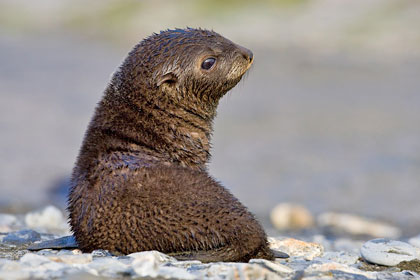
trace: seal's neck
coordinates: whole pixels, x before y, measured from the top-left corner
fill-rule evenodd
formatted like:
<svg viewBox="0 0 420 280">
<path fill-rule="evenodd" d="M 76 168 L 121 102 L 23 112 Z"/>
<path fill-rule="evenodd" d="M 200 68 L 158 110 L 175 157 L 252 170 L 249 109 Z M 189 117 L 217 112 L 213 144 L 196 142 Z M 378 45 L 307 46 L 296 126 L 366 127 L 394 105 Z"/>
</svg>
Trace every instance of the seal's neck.
<svg viewBox="0 0 420 280">
<path fill-rule="evenodd" d="M 174 164 L 199 170 L 205 170 L 210 157 L 210 138 L 212 130 L 212 121 L 215 116 L 215 107 L 213 111 L 196 105 L 188 100 L 175 102 L 171 99 L 160 98 L 152 98 L 158 94 L 149 94 L 150 98 L 137 98 L 133 101 L 130 96 L 122 93 L 110 85 L 105 92 L 105 96 L 99 104 L 94 117 L 88 129 L 82 149 L 81 154 L 89 154 L 94 157 L 101 153 L 120 152 L 127 152 L 148 158 L 154 158 L 158 161 L 167 164 Z M 102 143 L 98 146 L 92 147 L 89 143 Z"/>
</svg>

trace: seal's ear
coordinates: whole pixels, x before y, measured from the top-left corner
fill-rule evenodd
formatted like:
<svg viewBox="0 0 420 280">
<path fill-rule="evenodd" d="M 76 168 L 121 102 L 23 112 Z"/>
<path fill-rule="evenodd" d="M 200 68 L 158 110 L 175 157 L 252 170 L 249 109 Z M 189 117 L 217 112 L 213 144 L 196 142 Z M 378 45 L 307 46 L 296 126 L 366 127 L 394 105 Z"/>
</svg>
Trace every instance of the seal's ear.
<svg viewBox="0 0 420 280">
<path fill-rule="evenodd" d="M 168 72 L 170 73 L 167 73 L 162 76 L 158 77 L 157 81 L 157 85 L 158 87 L 164 83 L 168 84 L 169 85 L 174 85 L 178 80 L 177 76 L 172 72 Z"/>
</svg>

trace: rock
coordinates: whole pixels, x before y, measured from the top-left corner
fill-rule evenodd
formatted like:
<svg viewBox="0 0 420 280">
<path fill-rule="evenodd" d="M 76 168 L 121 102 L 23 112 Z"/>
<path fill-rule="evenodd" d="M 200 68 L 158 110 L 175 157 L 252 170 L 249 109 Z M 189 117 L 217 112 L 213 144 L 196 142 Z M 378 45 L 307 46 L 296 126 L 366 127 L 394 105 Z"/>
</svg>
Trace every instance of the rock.
<svg viewBox="0 0 420 280">
<path fill-rule="evenodd" d="M 176 267 L 168 266 L 160 266 L 158 270 L 155 277 L 158 276 L 159 278 L 172 279 L 183 279 L 187 280 L 191 279 L 198 279 L 196 278 L 198 277 L 184 269 Z M 139 271 L 137 267 L 136 273 L 140 272 Z M 144 273 L 144 271 L 141 272 Z M 139 275 L 141 274 L 136 274 Z"/>
<path fill-rule="evenodd" d="M 133 269 L 136 275 L 140 277 L 157 277 L 159 273 L 159 265 L 166 263 L 172 262 L 176 261 L 176 259 L 166 255 L 157 251 L 149 251 L 145 252 L 140 252 L 127 255 L 134 259 L 132 263 Z"/>
<path fill-rule="evenodd" d="M 99 250 L 95 250 L 91 252 L 92 257 L 95 258 L 107 257 L 111 257 L 112 255 L 109 251 L 100 249 Z"/>
<path fill-rule="evenodd" d="M 305 270 L 305 275 L 318 275 L 321 273 L 327 273 L 333 276 L 331 279 L 377 279 L 374 273 L 370 272 L 366 272 L 350 266 L 344 264 L 332 262 L 328 262 L 326 263 L 316 263 L 309 266 Z M 318 279 L 322 277 L 316 277 L 313 279 Z"/>
<path fill-rule="evenodd" d="M 202 274 L 194 273 L 197 276 L 196 279 L 239 279 L 272 280 L 283 279 L 287 274 L 279 272 L 273 270 L 255 263 L 247 264 L 249 263 L 215 263 L 213 264 L 206 264 L 197 267 Z"/>
<path fill-rule="evenodd" d="M 401 234 L 401 230 L 393 226 L 381 222 L 373 221 L 369 219 L 350 214 L 345 214 L 328 212 L 322 214 L 317 217 L 317 222 L 319 226 L 324 227 L 328 227 L 340 232 L 345 232 L 354 235 L 367 235 L 377 237 L 398 238 Z"/>
<path fill-rule="evenodd" d="M 159 264 L 162 263 L 172 262 L 177 261 L 176 259 L 160 252 L 156 251 L 146 251 L 142 252 L 138 252 L 127 255 L 127 256 L 139 261 L 148 260 L 152 260 Z"/>
<path fill-rule="evenodd" d="M 47 258 L 52 261 L 57 262 L 68 264 L 86 264 L 92 262 L 93 258 L 91 254 L 84 254 L 78 255 L 66 254 L 68 255 L 64 255 L 48 256 Z"/>
<path fill-rule="evenodd" d="M 50 205 L 39 211 L 29 212 L 31 213 L 26 214 L 25 218 L 25 222 L 28 227 L 39 230 L 43 230 L 49 232 L 60 233 L 70 235 L 70 229 L 66 219 L 63 214 L 59 209 L 54 206 Z"/>
<path fill-rule="evenodd" d="M 41 240 L 41 235 L 37 232 L 33 230 L 21 230 L 16 232 L 12 232 L 3 237 L 3 242 L 6 243 L 15 245 L 19 245 L 28 244 L 37 241 Z"/>
<path fill-rule="evenodd" d="M 404 242 L 386 239 L 373 239 L 363 244 L 360 251 L 363 258 L 367 261 L 371 263 L 388 266 L 394 266 L 398 264 L 403 261 L 410 261 L 415 259 L 419 257 L 415 248 L 409 244 Z"/>
<path fill-rule="evenodd" d="M 291 256 L 297 256 L 305 258 L 307 260 L 311 260 L 316 257 L 322 256 L 324 250 L 322 245 L 315 243 L 307 242 L 291 238 L 268 238 L 269 245 L 271 249 L 287 253 Z"/>
<path fill-rule="evenodd" d="M 19 262 L 7 260 L 5 259 L 0 259 L 0 279 L 29 279 L 31 274 L 27 271 L 23 271 L 23 267 L 22 266 Z"/>
<path fill-rule="evenodd" d="M 314 219 L 312 215 L 306 208 L 302 206 L 297 204 L 287 203 L 281 203 L 274 207 L 270 214 L 270 218 L 271 222 L 276 229 L 284 231 L 285 230 L 299 230 L 307 228 L 312 227 L 314 223 Z"/>
<path fill-rule="evenodd" d="M 420 235 L 417 235 L 417 236 L 410 238 L 408 241 L 410 244 L 418 248 L 420 248 Z"/>
<path fill-rule="evenodd" d="M 0 214 L 0 232 L 4 233 L 12 231 L 16 229 L 21 226 L 22 223 L 14 216 L 9 214 Z"/>
<path fill-rule="evenodd" d="M 292 273 L 295 271 L 285 265 L 276 263 L 274 262 L 268 261 L 264 259 L 252 259 L 248 262 L 251 264 L 257 264 L 263 267 L 267 268 L 276 272 L 283 273 Z"/>
<path fill-rule="evenodd" d="M 124 263 L 113 257 L 105 257 L 103 258 L 98 258 L 90 263 L 85 267 L 86 271 L 94 275 L 99 276 L 109 277 L 113 277 L 132 276 L 133 274 L 133 270 L 129 265 Z"/>
<path fill-rule="evenodd" d="M 65 236 L 60 238 L 49 240 L 44 241 L 37 243 L 31 244 L 28 248 L 28 250 L 32 250 L 35 251 L 45 249 L 69 249 L 78 248 L 78 245 L 74 237 L 75 236 Z"/>
<path fill-rule="evenodd" d="M 348 252 L 341 251 L 337 252 L 325 252 L 322 258 L 316 259 L 322 262 L 333 262 L 341 264 L 350 265 L 357 263 L 357 262 L 359 258 L 359 254 L 352 253 Z"/>
<path fill-rule="evenodd" d="M 20 263 L 26 266 L 37 267 L 45 263 L 51 262 L 51 261 L 48 257 L 31 253 L 26 253 L 19 261 Z"/>
</svg>

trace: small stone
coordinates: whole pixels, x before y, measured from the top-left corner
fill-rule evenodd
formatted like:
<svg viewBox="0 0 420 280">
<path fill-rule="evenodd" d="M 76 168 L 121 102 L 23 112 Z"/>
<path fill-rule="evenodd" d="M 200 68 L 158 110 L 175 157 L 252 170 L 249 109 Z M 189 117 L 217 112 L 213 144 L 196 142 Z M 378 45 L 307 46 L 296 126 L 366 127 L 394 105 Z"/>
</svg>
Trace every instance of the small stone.
<svg viewBox="0 0 420 280">
<path fill-rule="evenodd" d="M 115 258 L 111 257 L 106 257 L 102 258 L 97 258 L 86 266 L 87 271 L 97 276 L 113 277 L 130 276 L 133 274 L 132 268 L 128 265 L 121 262 Z"/>
<path fill-rule="evenodd" d="M 4 233 L 12 231 L 15 229 L 16 229 L 21 226 L 21 222 L 13 215 L 7 214 L 0 214 L 0 232 Z"/>
<path fill-rule="evenodd" d="M 16 232 L 12 232 L 8 234 L 3 238 L 3 242 L 6 243 L 16 245 L 21 245 L 30 243 L 41 240 L 41 235 L 37 232 L 33 230 L 21 230 Z"/>
<path fill-rule="evenodd" d="M 420 248 L 420 235 L 417 235 L 417 236 L 410 238 L 408 241 L 410 244 L 418 248 Z"/>
<path fill-rule="evenodd" d="M 72 254 L 77 255 L 82 254 L 82 251 L 79 249 L 75 249 L 71 251 L 74 253 Z"/>
<path fill-rule="evenodd" d="M 86 264 L 92 262 L 93 259 L 91 254 L 86 254 L 78 255 L 69 254 L 65 255 L 60 255 L 52 256 L 48 256 L 49 259 L 55 262 L 58 262 L 68 264 Z"/>
<path fill-rule="evenodd" d="M 291 256 L 296 256 L 305 258 L 307 260 L 311 260 L 314 258 L 322 255 L 324 251 L 323 246 L 317 243 L 307 242 L 291 238 L 275 238 L 269 237 L 268 240 L 270 248 L 273 250 L 284 252 Z"/>
<path fill-rule="evenodd" d="M 31 213 L 26 214 L 25 218 L 25 222 L 28 227 L 49 232 L 57 232 L 70 235 L 70 231 L 69 226 L 66 219 L 61 211 L 57 207 L 50 205 L 39 211 L 29 212 Z"/>
<path fill-rule="evenodd" d="M 282 276 L 287 273 L 280 273 L 270 268 L 268 268 L 256 263 L 215 263 L 209 264 L 202 265 L 198 267 L 198 271 L 196 270 L 194 274 L 197 276 L 196 279 L 250 279 L 261 280 L 265 279 L 269 280 L 282 279 Z"/>
<path fill-rule="evenodd" d="M 322 262 L 333 262 L 347 265 L 351 265 L 357 263 L 359 258 L 359 254 L 358 254 L 342 251 L 338 252 L 325 252 L 323 256 L 322 257 L 318 259 L 319 258 L 315 259 Z"/>
<path fill-rule="evenodd" d="M 138 252 L 127 255 L 127 256 L 135 259 L 136 260 L 153 260 L 159 263 L 175 262 L 178 261 L 174 258 L 160 252 L 156 251 L 144 251 L 142 252 Z"/>
<path fill-rule="evenodd" d="M 252 259 L 248 262 L 251 264 L 258 264 L 273 271 L 281 273 L 293 273 L 294 271 L 294 270 L 286 266 L 287 265 L 280 264 L 266 260 L 262 259 Z"/>
<path fill-rule="evenodd" d="M 95 258 L 107 257 L 111 257 L 112 255 L 109 251 L 100 249 L 99 250 L 95 250 L 91 252 L 92 257 Z"/>
<path fill-rule="evenodd" d="M 73 255 L 73 251 L 64 249 L 63 250 L 59 250 L 56 255 L 58 256 L 67 255 Z"/>
<path fill-rule="evenodd" d="M 197 278 L 194 274 L 190 273 L 186 270 L 181 268 L 170 266 L 160 266 L 158 270 L 156 275 L 161 277 L 158 278 L 173 279 L 183 279 L 187 280 L 191 279 L 197 279 Z"/>
<path fill-rule="evenodd" d="M 318 225 L 322 227 L 327 227 L 339 232 L 343 232 L 348 233 L 354 235 L 367 235 L 377 237 L 398 238 L 401 234 L 401 230 L 395 227 L 385 223 L 371 220 L 366 218 L 350 214 L 344 214 L 338 213 L 328 212 L 322 214 L 318 216 L 317 221 Z"/>
<path fill-rule="evenodd" d="M 281 203 L 274 207 L 270 214 L 270 218 L 271 222 L 276 229 L 284 231 L 285 230 L 299 230 L 308 228 L 313 226 L 314 222 L 314 219 L 312 215 L 306 208 L 302 206 L 297 204 L 287 203 Z"/>
<path fill-rule="evenodd" d="M 30 274 L 28 271 L 24 271 L 23 266 L 18 262 L 5 259 L 0 259 L 0 279 L 28 279 L 30 278 Z"/>
<path fill-rule="evenodd" d="M 159 265 L 170 262 L 175 262 L 176 259 L 166 255 L 157 251 L 148 251 L 144 252 L 139 252 L 127 255 L 133 259 L 132 266 L 134 271 L 137 276 L 142 277 L 157 277 L 159 273 Z"/>
<path fill-rule="evenodd" d="M 37 243 L 31 244 L 28 248 L 28 250 L 32 250 L 35 251 L 45 249 L 64 249 L 68 248 L 72 249 L 78 247 L 78 245 L 74 237 L 75 236 L 65 236 L 60 238 L 49 240 L 44 241 Z"/>
<path fill-rule="evenodd" d="M 326 279 L 365 279 L 363 280 L 372 279 L 378 279 L 375 274 L 376 273 L 370 272 L 366 272 L 350 266 L 344 264 L 332 262 L 325 263 L 318 263 L 312 264 L 305 269 L 305 275 L 319 275 L 319 277 L 314 277 L 313 279 L 325 279 L 321 275 L 327 273 L 331 275 L 332 277 Z"/>
<path fill-rule="evenodd" d="M 46 263 L 51 262 L 51 261 L 48 257 L 32 253 L 28 253 L 21 257 L 22 258 L 18 261 L 22 264 L 26 266 L 34 267 L 38 267 L 43 264 Z"/>
<path fill-rule="evenodd" d="M 57 251 L 55 250 L 48 249 L 44 249 L 36 252 L 37 255 L 46 256 L 57 255 Z"/>
<path fill-rule="evenodd" d="M 388 266 L 394 266 L 398 264 L 403 261 L 410 261 L 415 259 L 419 257 L 415 248 L 409 244 L 404 242 L 380 238 L 371 240 L 363 244 L 360 251 L 363 258 L 367 261 L 371 263 Z"/>
</svg>

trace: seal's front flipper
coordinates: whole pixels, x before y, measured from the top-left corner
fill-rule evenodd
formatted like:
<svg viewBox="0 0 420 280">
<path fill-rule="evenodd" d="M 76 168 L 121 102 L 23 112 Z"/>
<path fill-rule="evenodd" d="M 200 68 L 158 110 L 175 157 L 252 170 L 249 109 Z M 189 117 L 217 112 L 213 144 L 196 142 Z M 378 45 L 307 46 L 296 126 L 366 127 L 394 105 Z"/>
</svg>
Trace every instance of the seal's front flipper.
<svg viewBox="0 0 420 280">
<path fill-rule="evenodd" d="M 67 236 L 59 238 L 35 243 L 34 243 L 27 248 L 27 249 L 32 251 L 36 251 L 44 249 L 74 249 L 78 248 L 78 245 L 74 237 L 75 236 Z"/>
<path fill-rule="evenodd" d="M 275 258 L 287 258 L 291 257 L 286 253 L 281 251 L 271 249 L 271 251 L 273 254 Z"/>
</svg>

